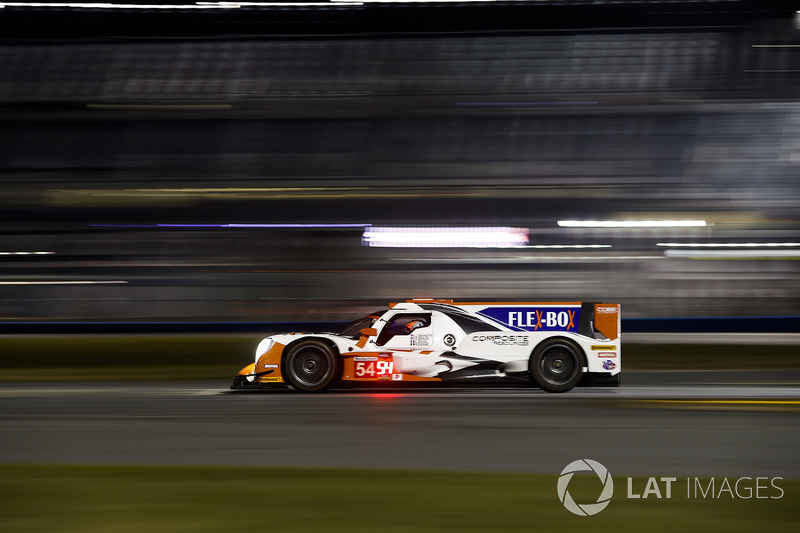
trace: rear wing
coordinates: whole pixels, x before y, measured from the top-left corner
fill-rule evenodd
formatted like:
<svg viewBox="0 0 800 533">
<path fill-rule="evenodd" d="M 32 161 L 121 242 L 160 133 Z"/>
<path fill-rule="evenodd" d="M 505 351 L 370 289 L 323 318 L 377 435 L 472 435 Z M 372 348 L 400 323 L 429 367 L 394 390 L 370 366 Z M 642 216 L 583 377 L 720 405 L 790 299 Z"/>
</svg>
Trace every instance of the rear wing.
<svg viewBox="0 0 800 533">
<path fill-rule="evenodd" d="M 595 303 L 582 303 L 578 331 L 579 334 L 592 338 L 602 339 L 604 336 L 607 340 L 614 341 L 621 337 L 621 304 Z"/>
</svg>

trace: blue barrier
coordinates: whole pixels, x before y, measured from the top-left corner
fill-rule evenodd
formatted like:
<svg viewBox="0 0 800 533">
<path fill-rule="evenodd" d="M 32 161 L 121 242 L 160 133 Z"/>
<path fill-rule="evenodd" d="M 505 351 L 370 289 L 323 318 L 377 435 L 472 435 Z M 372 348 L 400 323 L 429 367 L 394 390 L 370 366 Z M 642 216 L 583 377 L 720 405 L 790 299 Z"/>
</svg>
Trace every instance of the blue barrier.
<svg viewBox="0 0 800 533">
<path fill-rule="evenodd" d="M 800 316 L 775 316 L 773 317 L 714 317 L 652 318 L 622 319 L 622 333 L 749 333 L 795 333 L 800 332 Z"/>
</svg>

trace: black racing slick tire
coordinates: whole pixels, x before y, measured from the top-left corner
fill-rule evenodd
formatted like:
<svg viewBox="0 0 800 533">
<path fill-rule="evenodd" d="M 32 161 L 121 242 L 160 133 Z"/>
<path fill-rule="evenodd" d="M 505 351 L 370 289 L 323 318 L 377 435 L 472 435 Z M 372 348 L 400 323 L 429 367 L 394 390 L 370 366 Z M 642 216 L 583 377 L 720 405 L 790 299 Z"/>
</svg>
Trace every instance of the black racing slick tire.
<svg viewBox="0 0 800 533">
<path fill-rule="evenodd" d="M 341 378 L 342 370 L 341 358 L 337 352 L 326 343 L 316 340 L 307 340 L 292 346 L 285 356 L 283 366 L 284 379 L 295 389 L 306 392 L 320 392 L 325 390 Z"/>
<path fill-rule="evenodd" d="M 568 391 L 575 387 L 583 375 L 583 361 L 581 349 L 572 342 L 566 339 L 557 338 L 545 341 L 534 350 L 529 363 L 531 378 L 536 385 L 547 392 L 559 393 Z"/>
</svg>

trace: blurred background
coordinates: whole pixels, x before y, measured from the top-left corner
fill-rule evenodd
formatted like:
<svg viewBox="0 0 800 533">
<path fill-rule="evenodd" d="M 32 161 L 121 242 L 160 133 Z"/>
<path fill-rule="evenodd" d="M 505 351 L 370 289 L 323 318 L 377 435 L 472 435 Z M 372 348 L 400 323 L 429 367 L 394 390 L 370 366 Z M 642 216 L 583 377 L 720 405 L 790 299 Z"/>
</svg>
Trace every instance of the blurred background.
<svg viewBox="0 0 800 533">
<path fill-rule="evenodd" d="M 710 2 L 334 3 L 319 6 L 195 4 L 98 9 L 4 3 L 0 15 L 0 318 L 4 321 L 145 321 L 188 322 L 339 321 L 403 298 L 442 297 L 464 300 L 604 300 L 622 303 L 626 318 L 800 315 L 799 223 L 800 161 L 800 15 L 771 2 Z M 524 238 L 511 244 L 490 234 L 504 229 Z M 388 243 L 372 237 L 394 232 L 406 233 Z"/>
<path fill-rule="evenodd" d="M 348 531 L 531 531 L 693 531 L 797 531 L 800 425 L 800 15 L 780 0 L 620 0 L 187 2 L 33 3 L 0 1 L 0 531 Z M 269 332 L 320 329 L 416 296 L 475 301 L 603 301 L 622 304 L 625 365 L 622 388 L 581 388 L 560 396 L 525 387 L 348 391 L 302 396 L 280 389 L 228 395 L 230 378 L 252 359 L 259 340 Z M 577 524 L 556 494 L 566 467 L 582 457 L 597 460 L 617 479 L 615 502 L 604 514 Z M 679 477 L 673 500 L 647 499 L 650 483 Z M 717 476 L 718 495 L 687 494 L 698 476 Z M 578 502 L 595 502 L 600 488 L 588 484 L 573 494 Z M 743 476 L 757 496 L 741 496 L 735 476 Z M 757 495 L 767 478 L 781 491 Z"/>
</svg>

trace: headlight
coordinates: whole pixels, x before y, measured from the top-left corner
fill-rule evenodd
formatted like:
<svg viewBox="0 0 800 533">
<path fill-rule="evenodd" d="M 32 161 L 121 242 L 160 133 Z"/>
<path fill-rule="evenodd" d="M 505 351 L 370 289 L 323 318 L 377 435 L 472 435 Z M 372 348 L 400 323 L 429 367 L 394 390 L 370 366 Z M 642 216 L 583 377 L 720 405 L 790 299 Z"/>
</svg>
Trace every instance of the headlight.
<svg viewBox="0 0 800 533">
<path fill-rule="evenodd" d="M 256 350 L 255 358 L 255 362 L 258 362 L 259 358 L 271 348 L 274 342 L 273 339 L 268 337 L 262 340 L 259 344 Z"/>
</svg>

